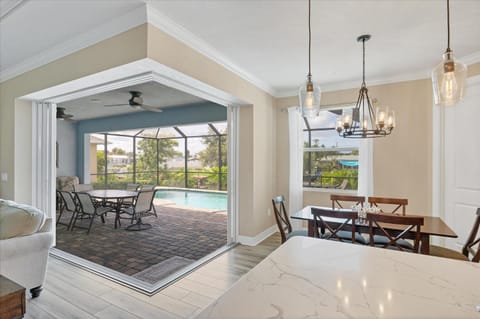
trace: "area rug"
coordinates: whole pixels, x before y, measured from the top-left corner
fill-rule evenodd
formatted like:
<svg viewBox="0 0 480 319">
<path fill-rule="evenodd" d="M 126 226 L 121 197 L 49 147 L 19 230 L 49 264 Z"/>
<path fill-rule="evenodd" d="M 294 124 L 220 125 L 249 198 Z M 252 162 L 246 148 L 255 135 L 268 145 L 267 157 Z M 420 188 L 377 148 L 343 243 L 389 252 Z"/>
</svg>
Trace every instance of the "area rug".
<svg viewBox="0 0 480 319">
<path fill-rule="evenodd" d="M 174 256 L 164 261 L 150 267 L 133 275 L 133 277 L 140 280 L 151 284 L 155 284 L 157 282 L 178 271 L 188 265 L 195 261 L 194 260 L 178 256 Z"/>
</svg>

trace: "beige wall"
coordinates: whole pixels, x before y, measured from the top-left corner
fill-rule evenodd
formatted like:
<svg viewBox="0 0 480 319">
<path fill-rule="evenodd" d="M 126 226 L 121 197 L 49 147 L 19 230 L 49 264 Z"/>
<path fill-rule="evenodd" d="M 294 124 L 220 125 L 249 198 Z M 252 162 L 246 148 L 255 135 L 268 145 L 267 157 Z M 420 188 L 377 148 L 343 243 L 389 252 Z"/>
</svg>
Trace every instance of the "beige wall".
<svg viewBox="0 0 480 319">
<path fill-rule="evenodd" d="M 0 84 L 0 172 L 7 172 L 9 177 L 8 182 L 0 182 L 0 197 L 11 199 L 26 203 L 31 202 L 31 168 L 32 164 L 31 155 L 32 142 L 31 137 L 31 107 L 23 102 L 19 102 L 16 98 L 30 93 L 118 66 L 146 57 L 146 25 L 143 25 L 76 52 L 70 55 L 4 82 Z"/>
<path fill-rule="evenodd" d="M 240 142 L 240 213 L 239 218 L 241 235 L 254 236 L 274 224 L 273 216 L 267 216 L 267 210 L 270 206 L 276 183 L 275 150 L 274 136 L 276 125 L 273 98 L 268 94 L 242 79 L 206 57 L 153 26 L 148 27 L 148 57 L 212 86 L 229 93 L 253 105 L 248 107 L 241 107 L 240 122 L 241 135 Z"/>
<path fill-rule="evenodd" d="M 369 87 L 369 95 L 378 99 L 378 105 L 387 105 L 396 111 L 397 126 L 390 136 L 374 140 L 374 153 L 373 157 L 374 173 L 374 194 L 378 196 L 404 197 L 409 199 L 408 212 L 426 215 L 431 215 L 432 205 L 432 123 L 433 113 L 431 79 L 424 79 Z M 288 123 L 288 113 L 284 110 L 290 106 L 299 105 L 296 97 L 276 99 L 277 134 L 276 139 L 278 164 L 277 179 L 279 183 L 276 193 L 288 195 Z M 353 89 L 322 93 L 322 104 L 332 104 L 355 101 L 358 95 L 358 88 Z M 329 192 L 313 191 L 304 191 L 304 204 L 330 205 Z M 480 73 L 480 63 L 469 66 L 469 77 Z"/>
<path fill-rule="evenodd" d="M 276 186 L 275 146 L 274 139 L 276 126 L 274 112 L 273 98 L 263 91 L 156 28 L 149 25 L 143 25 L 12 79 L 1 84 L 0 91 L 0 171 L 9 173 L 9 182 L 0 184 L 0 197 L 13 199 L 29 204 L 32 195 L 25 190 L 31 186 L 31 109 L 15 101 L 17 97 L 144 58 L 148 57 L 200 81 L 227 92 L 251 104 L 240 109 L 240 201 L 240 235 L 254 236 L 274 224 L 273 216 L 268 216 L 267 211 Z"/>
</svg>

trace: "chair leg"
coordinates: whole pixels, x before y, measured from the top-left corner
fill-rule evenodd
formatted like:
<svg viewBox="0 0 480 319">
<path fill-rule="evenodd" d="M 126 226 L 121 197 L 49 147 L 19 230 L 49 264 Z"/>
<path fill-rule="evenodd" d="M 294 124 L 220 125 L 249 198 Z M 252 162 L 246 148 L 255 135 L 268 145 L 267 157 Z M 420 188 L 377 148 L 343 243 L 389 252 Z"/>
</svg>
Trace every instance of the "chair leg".
<svg viewBox="0 0 480 319">
<path fill-rule="evenodd" d="M 67 230 L 72 230 L 72 226 L 73 222 L 76 217 L 77 213 L 77 211 L 73 211 L 69 223 L 67 227 Z"/>
<path fill-rule="evenodd" d="M 65 208 L 62 204 L 60 207 L 60 212 L 58 218 L 56 222 L 56 225 L 58 225 L 60 220 Z"/>
<path fill-rule="evenodd" d="M 105 220 L 104 216 L 106 215 L 103 214 L 100 216 L 103 224 L 105 224 Z"/>
<path fill-rule="evenodd" d="M 87 235 L 89 234 L 92 227 L 95 216 L 96 215 L 92 215 L 91 218 L 88 230 L 87 231 Z"/>
</svg>

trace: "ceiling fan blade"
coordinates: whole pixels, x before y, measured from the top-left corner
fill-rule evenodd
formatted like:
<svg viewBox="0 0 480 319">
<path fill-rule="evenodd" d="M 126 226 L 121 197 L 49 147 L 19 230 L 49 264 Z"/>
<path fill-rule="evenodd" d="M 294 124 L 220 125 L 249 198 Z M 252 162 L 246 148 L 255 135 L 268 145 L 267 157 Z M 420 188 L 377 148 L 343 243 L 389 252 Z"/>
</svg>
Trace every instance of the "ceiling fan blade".
<svg viewBox="0 0 480 319">
<path fill-rule="evenodd" d="M 108 105 L 104 105 L 105 107 L 109 107 L 124 106 L 129 106 L 129 104 L 110 104 Z"/>
<path fill-rule="evenodd" d="M 143 104 L 139 106 L 141 107 L 141 108 L 148 111 L 155 112 L 162 112 L 164 111 L 161 108 L 157 107 L 155 107 Z"/>
</svg>

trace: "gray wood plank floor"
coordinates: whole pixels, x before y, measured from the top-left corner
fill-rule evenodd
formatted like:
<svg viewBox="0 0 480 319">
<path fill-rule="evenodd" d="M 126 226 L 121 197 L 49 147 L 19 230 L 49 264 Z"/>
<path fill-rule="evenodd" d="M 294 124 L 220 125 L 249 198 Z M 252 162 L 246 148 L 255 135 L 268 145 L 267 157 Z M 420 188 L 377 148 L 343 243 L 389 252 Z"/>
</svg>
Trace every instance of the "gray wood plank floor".
<svg viewBox="0 0 480 319">
<path fill-rule="evenodd" d="M 268 238 L 257 246 L 253 247 L 239 245 L 218 257 L 167 288 L 150 297 L 84 270 L 54 258 L 49 258 L 48 272 L 44 289 L 39 298 L 27 300 L 27 308 L 26 319 L 67 319 L 71 318 L 88 319 L 92 318 L 111 319 L 166 318 L 191 318 L 212 302 L 229 288 L 243 275 L 256 265 L 280 245 L 280 237 L 277 233 Z"/>
</svg>

